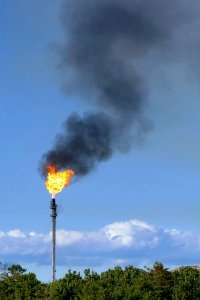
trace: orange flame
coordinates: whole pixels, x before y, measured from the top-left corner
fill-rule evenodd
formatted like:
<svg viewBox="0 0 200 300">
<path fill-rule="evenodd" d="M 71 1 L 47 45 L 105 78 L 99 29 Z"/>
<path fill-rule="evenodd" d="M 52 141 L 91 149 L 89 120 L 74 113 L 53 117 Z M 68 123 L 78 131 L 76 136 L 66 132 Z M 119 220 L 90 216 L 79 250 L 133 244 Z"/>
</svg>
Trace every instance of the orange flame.
<svg viewBox="0 0 200 300">
<path fill-rule="evenodd" d="M 63 188 L 69 185 L 71 180 L 70 176 L 75 174 L 76 173 L 72 170 L 68 170 L 60 172 L 57 172 L 55 167 L 53 166 L 48 166 L 47 168 L 48 172 L 47 179 L 45 183 L 46 186 L 49 192 L 53 196 L 58 193 L 62 191 Z"/>
</svg>

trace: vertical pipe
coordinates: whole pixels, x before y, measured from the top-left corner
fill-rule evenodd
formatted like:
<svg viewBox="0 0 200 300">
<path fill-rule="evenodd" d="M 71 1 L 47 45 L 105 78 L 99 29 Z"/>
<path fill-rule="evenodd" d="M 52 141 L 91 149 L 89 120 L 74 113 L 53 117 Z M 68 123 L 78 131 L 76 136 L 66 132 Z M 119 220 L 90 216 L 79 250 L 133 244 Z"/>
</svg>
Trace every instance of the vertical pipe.
<svg viewBox="0 0 200 300">
<path fill-rule="evenodd" d="M 51 205 L 52 214 L 51 212 L 52 222 L 52 280 L 54 283 L 55 279 L 56 267 L 55 268 L 56 262 L 56 215 L 57 217 L 56 207 L 57 207 L 54 196 L 52 196 Z"/>
</svg>

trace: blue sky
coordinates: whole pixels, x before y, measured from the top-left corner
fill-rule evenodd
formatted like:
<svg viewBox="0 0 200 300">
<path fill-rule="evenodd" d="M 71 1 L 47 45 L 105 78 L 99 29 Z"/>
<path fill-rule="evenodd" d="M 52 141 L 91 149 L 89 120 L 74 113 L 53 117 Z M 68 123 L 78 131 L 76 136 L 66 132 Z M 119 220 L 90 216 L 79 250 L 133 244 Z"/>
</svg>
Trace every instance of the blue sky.
<svg viewBox="0 0 200 300">
<path fill-rule="evenodd" d="M 99 165 L 93 172 L 81 179 L 76 179 L 70 186 L 57 196 L 58 210 L 57 226 L 58 230 L 58 277 L 63 275 L 69 268 L 81 270 L 88 266 L 99 271 L 116 264 L 133 264 L 141 267 L 146 264 L 150 265 L 158 258 L 169 266 L 189 264 L 199 264 L 199 233 L 200 159 L 199 116 L 200 106 L 199 99 L 200 93 L 198 68 L 186 52 L 180 62 L 163 62 L 155 70 L 149 59 L 145 66 L 146 85 L 148 90 L 148 106 L 145 111 L 154 124 L 154 129 L 138 144 L 133 147 L 132 151 L 123 155 L 117 154 L 108 161 Z M 22 263 L 29 271 L 33 270 L 41 280 L 48 281 L 51 277 L 51 255 L 49 251 L 49 236 L 51 224 L 49 203 L 51 199 L 38 172 L 38 166 L 42 154 L 50 148 L 57 133 L 61 131 L 64 120 L 74 111 L 80 113 L 94 108 L 77 97 L 67 96 L 62 93 L 61 88 L 63 78 L 61 72 L 56 68 L 57 58 L 52 49 L 55 43 L 62 43 L 63 33 L 59 19 L 60 5 L 61 1 L 46 0 L 42 1 L 1 1 L 0 17 L 1 21 L 0 32 L 2 37 L 0 61 L 1 137 L 1 168 L 0 177 L 1 187 L 0 258 L 1 262 Z"/>
</svg>

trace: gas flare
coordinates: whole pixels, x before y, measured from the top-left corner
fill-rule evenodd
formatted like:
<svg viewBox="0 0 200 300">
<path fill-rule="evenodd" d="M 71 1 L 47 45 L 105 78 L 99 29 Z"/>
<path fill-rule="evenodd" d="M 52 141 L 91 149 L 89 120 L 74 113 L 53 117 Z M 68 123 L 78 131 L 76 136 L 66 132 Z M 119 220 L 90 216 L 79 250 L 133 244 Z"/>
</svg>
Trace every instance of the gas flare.
<svg viewBox="0 0 200 300">
<path fill-rule="evenodd" d="M 49 193 L 53 196 L 58 193 L 62 191 L 63 188 L 68 186 L 70 183 L 71 179 L 71 175 L 73 175 L 76 173 L 72 170 L 67 170 L 59 172 L 57 172 L 55 167 L 53 166 L 48 166 L 47 169 L 48 173 L 46 182 L 45 183 L 47 190 L 48 188 Z"/>
</svg>

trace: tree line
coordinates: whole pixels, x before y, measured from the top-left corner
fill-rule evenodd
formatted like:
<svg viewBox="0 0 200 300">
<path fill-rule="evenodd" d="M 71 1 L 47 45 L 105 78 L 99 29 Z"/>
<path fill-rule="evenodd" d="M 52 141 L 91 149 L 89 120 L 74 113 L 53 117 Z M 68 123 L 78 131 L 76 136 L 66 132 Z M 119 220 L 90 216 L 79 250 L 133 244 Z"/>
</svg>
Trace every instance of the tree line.
<svg viewBox="0 0 200 300">
<path fill-rule="evenodd" d="M 184 267 L 171 271 L 159 262 L 155 262 L 152 268 L 139 269 L 132 266 L 128 266 L 124 268 L 117 266 L 99 274 L 89 269 L 85 269 L 83 277 L 79 272 L 69 270 L 64 277 L 51 283 L 43 283 L 39 281 L 34 273 L 27 273 L 26 269 L 22 268 L 21 265 L 16 264 L 9 266 L 1 264 L 0 267 L 1 271 L 0 278 L 0 300 L 29 300 L 33 299 L 72 300 L 160 300 L 186 300 L 200 299 L 200 272 L 197 268 L 189 267 Z"/>
</svg>

